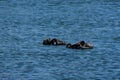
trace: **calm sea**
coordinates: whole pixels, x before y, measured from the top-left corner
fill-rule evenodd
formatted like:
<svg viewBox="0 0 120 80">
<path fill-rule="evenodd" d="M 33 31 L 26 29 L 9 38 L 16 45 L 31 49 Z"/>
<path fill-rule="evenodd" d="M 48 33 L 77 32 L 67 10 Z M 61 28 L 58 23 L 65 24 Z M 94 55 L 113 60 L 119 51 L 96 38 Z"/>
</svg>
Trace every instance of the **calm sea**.
<svg viewBox="0 0 120 80">
<path fill-rule="evenodd" d="M 0 80 L 120 80 L 120 0 L 0 0 Z M 68 43 L 75 43 L 84 40 L 94 45 L 94 49 L 80 50 L 73 49 L 69 49 L 64 46 L 46 46 L 42 45 L 42 41 L 47 38 L 55 38 L 55 37 Z"/>
</svg>

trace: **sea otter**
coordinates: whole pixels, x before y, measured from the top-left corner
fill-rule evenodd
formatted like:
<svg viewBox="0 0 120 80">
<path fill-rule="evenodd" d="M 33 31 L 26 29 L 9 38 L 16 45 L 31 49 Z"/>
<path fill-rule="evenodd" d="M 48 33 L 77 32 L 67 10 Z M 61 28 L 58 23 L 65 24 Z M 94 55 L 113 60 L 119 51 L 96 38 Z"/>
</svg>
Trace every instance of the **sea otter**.
<svg viewBox="0 0 120 80">
<path fill-rule="evenodd" d="M 66 48 L 77 49 L 92 49 L 93 47 L 93 45 L 89 44 L 84 41 L 81 41 L 75 44 L 70 44 L 70 43 L 66 45 Z"/>
<path fill-rule="evenodd" d="M 53 38 L 52 41 L 49 37 L 48 39 L 43 40 L 43 45 L 66 45 L 66 42 L 63 41 L 56 38 Z"/>
</svg>

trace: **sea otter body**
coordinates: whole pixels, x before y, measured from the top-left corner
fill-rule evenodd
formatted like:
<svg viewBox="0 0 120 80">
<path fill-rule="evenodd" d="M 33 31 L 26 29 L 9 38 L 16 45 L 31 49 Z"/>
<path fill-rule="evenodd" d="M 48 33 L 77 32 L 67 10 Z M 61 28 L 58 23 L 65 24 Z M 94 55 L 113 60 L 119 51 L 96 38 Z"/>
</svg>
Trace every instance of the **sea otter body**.
<svg viewBox="0 0 120 80">
<path fill-rule="evenodd" d="M 70 43 L 66 45 L 66 48 L 77 49 L 92 49 L 93 47 L 93 45 L 89 44 L 84 41 L 81 41 L 75 44 L 70 44 Z"/>
<path fill-rule="evenodd" d="M 56 38 L 53 38 L 52 40 L 49 38 L 45 40 L 43 40 L 43 45 L 65 45 L 67 44 L 63 41 Z"/>
</svg>

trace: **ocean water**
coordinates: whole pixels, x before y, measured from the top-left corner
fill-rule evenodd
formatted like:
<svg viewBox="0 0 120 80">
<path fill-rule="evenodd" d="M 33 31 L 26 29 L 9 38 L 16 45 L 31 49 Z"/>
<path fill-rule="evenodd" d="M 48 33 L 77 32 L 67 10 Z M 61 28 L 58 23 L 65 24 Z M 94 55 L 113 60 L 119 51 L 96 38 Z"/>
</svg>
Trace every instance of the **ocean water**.
<svg viewBox="0 0 120 80">
<path fill-rule="evenodd" d="M 120 0 L 0 0 L 0 80 L 120 80 Z M 69 49 L 64 46 L 48 46 L 42 45 L 42 41 L 47 38 L 55 38 L 55 37 L 68 43 L 75 43 L 83 40 L 94 45 L 94 49 L 79 50 L 73 49 Z"/>
</svg>

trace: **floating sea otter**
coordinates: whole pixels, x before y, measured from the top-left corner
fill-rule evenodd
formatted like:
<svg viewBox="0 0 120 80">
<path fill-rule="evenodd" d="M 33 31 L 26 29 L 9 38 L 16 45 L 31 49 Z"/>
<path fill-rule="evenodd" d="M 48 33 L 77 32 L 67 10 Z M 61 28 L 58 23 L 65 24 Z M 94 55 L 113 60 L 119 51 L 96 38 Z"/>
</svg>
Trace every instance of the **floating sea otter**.
<svg viewBox="0 0 120 80">
<path fill-rule="evenodd" d="M 66 45 L 67 48 L 76 49 L 92 49 L 94 47 L 92 45 L 85 42 L 85 41 L 81 41 L 75 44 L 70 44 L 70 43 Z"/>
<path fill-rule="evenodd" d="M 43 45 L 65 45 L 67 44 L 63 41 L 56 38 L 53 38 L 52 40 L 49 38 L 45 40 L 43 40 Z"/>
</svg>

